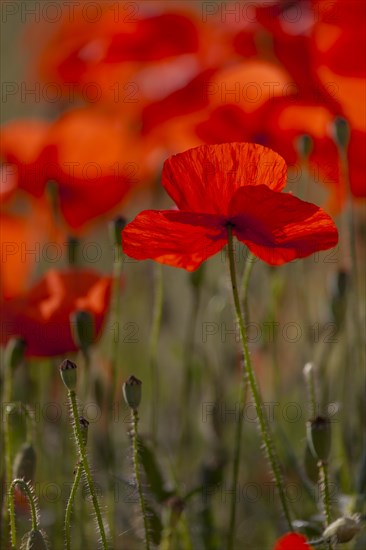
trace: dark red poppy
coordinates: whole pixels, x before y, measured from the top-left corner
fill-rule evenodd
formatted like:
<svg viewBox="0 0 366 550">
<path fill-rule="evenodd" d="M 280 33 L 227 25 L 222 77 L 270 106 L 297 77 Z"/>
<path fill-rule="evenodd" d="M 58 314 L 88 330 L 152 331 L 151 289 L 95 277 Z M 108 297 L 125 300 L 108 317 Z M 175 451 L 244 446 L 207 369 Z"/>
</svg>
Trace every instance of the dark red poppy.
<svg viewBox="0 0 366 550">
<path fill-rule="evenodd" d="M 273 550 L 314 550 L 313 547 L 308 544 L 305 536 L 297 533 L 288 533 L 277 540 Z"/>
<path fill-rule="evenodd" d="M 283 158 L 271 150 L 256 144 L 239 143 L 197 147 L 169 158 L 164 164 L 162 183 L 179 210 L 143 211 L 123 230 L 123 248 L 126 254 L 137 259 L 153 259 L 162 263 L 192 271 L 198 268 L 202 262 L 222 249 L 227 242 L 228 226 L 232 226 L 232 233 L 257 256 L 272 265 L 278 265 L 336 246 L 338 239 L 337 229 L 329 216 L 315 205 L 302 201 L 290 194 L 281 193 L 286 183 L 287 168 Z"/>
<path fill-rule="evenodd" d="M 100 275 L 93 271 L 84 269 L 63 271 L 49 270 L 43 278 L 32 288 L 26 293 L 16 298 L 2 302 L 1 306 L 3 321 L 0 340 L 3 345 L 13 336 L 19 336 L 25 339 L 27 344 L 26 352 L 28 356 L 35 357 L 60 355 L 77 349 L 72 338 L 70 323 L 70 314 L 77 310 L 85 310 L 90 312 L 94 318 L 96 337 L 100 334 L 103 322 L 108 309 L 111 289 L 111 278 Z"/>
</svg>

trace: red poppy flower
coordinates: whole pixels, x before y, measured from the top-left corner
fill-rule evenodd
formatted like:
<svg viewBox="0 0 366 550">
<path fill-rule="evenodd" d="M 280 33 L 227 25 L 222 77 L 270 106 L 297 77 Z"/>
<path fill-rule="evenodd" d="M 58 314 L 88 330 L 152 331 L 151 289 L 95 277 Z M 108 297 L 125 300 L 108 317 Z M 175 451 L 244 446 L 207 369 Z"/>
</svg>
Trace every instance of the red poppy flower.
<svg viewBox="0 0 366 550">
<path fill-rule="evenodd" d="M 137 259 L 153 259 L 159 262 L 193 271 L 206 259 L 221 250 L 227 241 L 227 227 L 231 225 L 233 234 L 257 256 L 272 265 L 279 265 L 335 246 L 338 239 L 337 230 L 331 218 L 317 206 L 300 200 L 290 194 L 280 193 L 285 186 L 287 169 L 284 160 L 276 153 L 259 145 L 244 143 L 233 143 L 212 146 L 204 145 L 171 157 L 164 163 L 162 184 L 177 206 L 179 210 L 143 211 L 123 230 L 123 248 L 126 254 Z"/>
<path fill-rule="evenodd" d="M 100 334 L 102 326 L 109 304 L 111 285 L 111 278 L 102 276 L 91 270 L 82 269 L 62 271 L 50 270 L 37 284 L 26 293 L 16 298 L 1 303 L 2 314 L 4 320 L 0 337 L 0 341 L 4 344 L 13 336 L 20 336 L 27 341 L 26 355 L 36 357 L 61 355 L 68 352 L 76 350 L 71 334 L 70 323 L 70 314 L 77 310 L 87 310 L 94 316 L 96 337 Z"/>
<path fill-rule="evenodd" d="M 273 550 L 313 550 L 313 547 L 308 544 L 306 540 L 305 536 L 297 533 L 288 533 L 277 540 L 277 541 Z"/>
<path fill-rule="evenodd" d="M 12 121 L 2 126 L 0 134 L 0 155 L 4 164 L 2 169 L 3 177 L 14 182 L 13 189 L 17 187 L 25 190 L 33 195 L 38 197 L 42 195 L 45 187 L 45 182 L 39 162 L 39 158 L 49 127 L 49 122 L 36 119 L 30 119 L 28 120 L 18 120 Z"/>
</svg>

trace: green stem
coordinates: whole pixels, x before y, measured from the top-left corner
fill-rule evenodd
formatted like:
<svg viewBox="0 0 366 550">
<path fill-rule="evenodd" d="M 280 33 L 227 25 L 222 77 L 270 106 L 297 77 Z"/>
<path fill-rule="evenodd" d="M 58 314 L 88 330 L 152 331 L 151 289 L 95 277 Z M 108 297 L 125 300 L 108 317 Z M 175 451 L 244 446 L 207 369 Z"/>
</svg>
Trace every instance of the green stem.
<svg viewBox="0 0 366 550">
<path fill-rule="evenodd" d="M 248 387 L 247 382 L 244 376 L 242 375 L 239 394 L 239 417 L 236 424 L 235 445 L 233 465 L 232 476 L 232 490 L 233 498 L 231 499 L 229 532 L 228 545 L 228 550 L 232 550 L 234 546 L 237 500 L 236 496 L 241 452 L 241 443 L 243 423 L 245 405 L 247 397 L 247 391 Z M 253 258 L 255 257 L 250 253 L 247 259 L 244 270 L 240 292 L 240 299 L 243 304 L 246 324 L 249 322 L 248 291 L 250 277 L 254 264 Z"/>
<path fill-rule="evenodd" d="M 115 391 L 117 384 L 118 363 L 119 355 L 120 331 L 121 296 L 120 285 L 123 268 L 123 255 L 120 246 L 116 244 L 115 249 L 115 258 L 113 268 L 113 277 L 112 304 L 112 309 L 111 313 L 112 321 L 112 326 L 116 327 L 116 332 L 112 330 L 112 350 L 111 354 L 112 372 L 112 400 L 114 403 Z"/>
<path fill-rule="evenodd" d="M 144 527 L 145 537 L 145 544 L 146 550 L 150 550 L 150 537 L 146 506 L 142 488 L 142 483 L 141 479 L 139 462 L 138 449 L 138 436 L 137 438 L 138 430 L 138 413 L 136 409 L 131 409 L 132 433 L 131 431 L 132 439 L 133 461 L 136 484 L 138 492 L 140 504 Z"/>
<path fill-rule="evenodd" d="M 80 425 L 75 391 L 69 390 L 68 395 L 70 401 L 73 418 L 73 423 L 74 433 L 82 466 L 85 473 L 88 488 L 91 496 L 94 509 L 101 538 L 103 547 L 104 550 L 108 548 L 105 530 L 98 501 L 97 496 L 88 461 L 85 447 L 83 441 Z"/>
<path fill-rule="evenodd" d="M 79 461 L 74 479 L 67 505 L 65 515 L 65 521 L 64 525 L 65 529 L 65 546 L 67 550 L 71 550 L 71 543 L 70 526 L 71 514 L 76 494 L 80 482 L 82 471 L 82 465 Z"/>
<path fill-rule="evenodd" d="M 288 524 L 289 530 L 293 530 L 288 506 L 282 480 L 280 464 L 274 447 L 267 420 L 263 411 L 264 411 L 255 375 L 251 363 L 247 340 L 246 328 L 243 319 L 237 285 L 235 266 L 235 261 L 233 245 L 232 226 L 228 224 L 227 228 L 228 232 L 228 246 L 230 273 L 232 286 L 233 296 L 236 314 L 239 324 L 242 341 L 244 360 L 243 378 L 248 380 L 254 400 L 262 439 L 272 470 L 276 486 L 278 490 L 284 514 Z M 236 442 L 236 446 L 240 445 L 240 440 Z M 241 433 L 239 435 L 241 439 Z"/>
<path fill-rule="evenodd" d="M 10 485 L 12 477 L 12 436 L 9 423 L 10 403 L 12 396 L 12 376 L 10 364 L 5 364 L 4 391 L 3 397 L 5 406 L 4 425 L 4 444 L 5 466 L 5 476 L 6 486 Z M 15 515 L 14 499 L 10 496 L 5 499 L 3 511 L 4 535 L 6 531 L 6 527 L 9 517 L 11 532 L 11 545 L 14 550 L 16 546 Z"/>
<path fill-rule="evenodd" d="M 152 323 L 150 336 L 149 349 L 151 380 L 152 393 L 151 404 L 151 428 L 154 443 L 156 441 L 157 433 L 157 425 L 159 394 L 159 385 L 158 368 L 157 355 L 162 316 L 163 304 L 163 272 L 161 264 L 156 264 L 155 269 L 154 302 Z"/>
<path fill-rule="evenodd" d="M 319 472 L 320 476 L 319 480 L 320 484 L 320 490 L 322 499 L 325 518 L 325 528 L 331 524 L 331 514 L 330 497 L 329 488 L 328 467 L 327 462 L 321 459 L 318 464 Z"/>
<path fill-rule="evenodd" d="M 35 501 L 35 496 L 30 488 L 26 482 L 23 479 L 17 478 L 12 481 L 12 482 L 9 488 L 8 493 L 8 499 L 9 503 L 13 502 L 13 491 L 16 485 L 19 485 L 27 496 L 30 506 L 31 510 L 31 514 L 32 530 L 38 530 L 38 518 L 37 509 Z M 14 512 L 10 512 L 11 543 L 14 548 L 16 547 L 16 535 L 15 520 L 15 516 Z"/>
</svg>

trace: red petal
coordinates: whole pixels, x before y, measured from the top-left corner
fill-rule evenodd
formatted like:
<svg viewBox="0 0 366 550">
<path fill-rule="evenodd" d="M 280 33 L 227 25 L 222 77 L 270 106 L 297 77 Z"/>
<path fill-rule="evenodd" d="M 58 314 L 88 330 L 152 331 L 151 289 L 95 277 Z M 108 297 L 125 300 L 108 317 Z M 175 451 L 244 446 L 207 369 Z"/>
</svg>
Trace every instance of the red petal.
<svg viewBox="0 0 366 550">
<path fill-rule="evenodd" d="M 279 265 L 300 258 L 306 257 L 317 251 L 324 250 L 334 247 L 338 241 L 338 234 L 336 226 L 330 217 L 321 209 L 315 205 L 301 200 L 290 194 L 275 192 L 263 186 L 248 186 L 237 191 L 230 205 L 231 215 L 231 220 L 234 225 L 233 233 L 240 241 L 244 242 L 254 254 L 271 265 Z"/>
<path fill-rule="evenodd" d="M 122 236 L 124 252 L 129 256 L 139 260 L 152 259 L 161 263 L 193 271 L 199 267 L 204 260 L 220 251 L 226 243 L 226 230 L 224 226 L 225 220 L 217 216 L 175 211 L 158 211 L 148 210 L 140 213 L 123 231 Z"/>
<path fill-rule="evenodd" d="M 313 547 L 308 544 L 306 540 L 305 536 L 297 533 L 289 533 L 278 539 L 275 546 L 273 550 L 313 550 Z"/>
<path fill-rule="evenodd" d="M 287 170 L 285 162 L 277 153 L 260 145 L 245 143 L 227 143 L 219 145 L 204 145 L 173 156 L 166 161 L 164 165 L 162 182 L 168 193 L 181 210 L 222 215 L 228 215 L 230 201 L 236 190 L 243 186 L 252 185 L 265 185 L 276 191 L 282 190 L 285 185 Z"/>
</svg>

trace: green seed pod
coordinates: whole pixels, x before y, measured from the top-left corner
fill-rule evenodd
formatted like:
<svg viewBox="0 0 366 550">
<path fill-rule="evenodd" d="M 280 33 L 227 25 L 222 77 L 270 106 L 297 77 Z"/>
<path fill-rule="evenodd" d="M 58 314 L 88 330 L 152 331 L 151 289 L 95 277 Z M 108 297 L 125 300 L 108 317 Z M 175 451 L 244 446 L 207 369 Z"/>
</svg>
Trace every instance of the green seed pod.
<svg viewBox="0 0 366 550">
<path fill-rule="evenodd" d="M 350 137 L 350 132 L 349 125 L 346 119 L 340 117 L 336 117 L 332 125 L 332 136 L 335 143 L 342 149 L 346 149 L 348 145 Z"/>
<path fill-rule="evenodd" d="M 330 452 L 331 442 L 331 425 L 329 419 L 319 416 L 314 419 L 307 422 L 307 439 L 309 447 L 315 458 L 319 460 L 326 461 L 328 458 Z"/>
<path fill-rule="evenodd" d="M 74 392 L 76 388 L 77 376 L 77 365 L 70 360 L 66 359 L 61 363 L 60 368 L 60 372 L 63 382 L 68 389 Z"/>
<path fill-rule="evenodd" d="M 329 525 L 324 531 L 322 536 L 325 541 L 330 541 L 334 540 L 338 543 L 345 543 L 351 541 L 358 533 L 361 529 L 361 524 L 359 515 L 355 515 L 350 517 L 343 517 L 338 519 Z"/>
<path fill-rule="evenodd" d="M 299 136 L 297 140 L 296 141 L 296 148 L 301 159 L 307 159 L 311 153 L 313 148 L 313 142 L 312 138 L 308 135 L 306 134 L 302 134 L 304 135 Z"/>
<path fill-rule="evenodd" d="M 84 446 L 88 445 L 87 444 L 88 432 L 89 423 L 87 419 L 85 417 L 81 416 L 79 418 L 80 427 L 83 441 Z"/>
<path fill-rule="evenodd" d="M 31 443 L 24 443 L 15 457 L 13 467 L 13 478 L 20 478 L 26 481 L 33 481 L 36 465 L 36 455 L 34 447 Z"/>
<path fill-rule="evenodd" d="M 5 352 L 5 363 L 10 369 L 14 369 L 20 365 L 23 361 L 26 347 L 26 343 L 24 339 L 17 337 L 13 337 L 8 341 Z"/>
<path fill-rule="evenodd" d="M 78 310 L 70 315 L 71 330 L 73 339 L 76 346 L 84 352 L 88 351 L 94 340 L 95 332 L 93 315 L 89 312 L 81 310 Z"/>
<path fill-rule="evenodd" d="M 311 480 L 315 485 L 318 482 L 319 472 L 317 464 L 317 460 L 314 456 L 312 452 L 309 447 L 309 446 L 308 442 L 306 445 L 304 459 L 304 466 L 306 475 L 310 481 Z"/>
<path fill-rule="evenodd" d="M 109 228 L 110 238 L 113 245 L 121 247 L 122 243 L 122 231 L 126 225 L 127 222 L 125 218 L 124 218 L 120 216 L 112 220 L 109 224 Z"/>
<path fill-rule="evenodd" d="M 26 550 L 47 550 L 48 548 L 45 538 L 41 530 L 31 530 L 29 534 L 26 546 Z"/>
<path fill-rule="evenodd" d="M 130 376 L 124 383 L 122 389 L 124 398 L 126 403 L 131 409 L 135 410 L 138 408 L 141 401 L 142 387 L 142 382 L 134 376 Z"/>
</svg>

